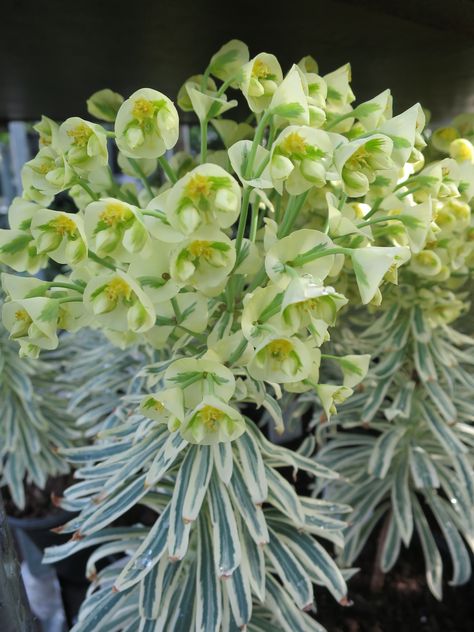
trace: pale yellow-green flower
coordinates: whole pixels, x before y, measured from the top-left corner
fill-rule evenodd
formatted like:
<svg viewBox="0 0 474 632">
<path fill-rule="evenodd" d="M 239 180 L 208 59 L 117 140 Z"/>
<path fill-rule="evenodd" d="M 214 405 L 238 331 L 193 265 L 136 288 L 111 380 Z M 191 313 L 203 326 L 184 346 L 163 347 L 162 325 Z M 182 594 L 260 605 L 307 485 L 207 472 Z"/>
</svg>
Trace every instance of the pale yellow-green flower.
<svg viewBox="0 0 474 632">
<path fill-rule="evenodd" d="M 59 128 L 58 137 L 58 143 L 61 150 L 64 154 L 68 163 L 72 168 L 80 173 L 92 171 L 100 167 L 107 166 L 108 162 L 107 139 L 105 130 L 99 125 L 85 120 L 78 117 L 72 117 L 63 122 Z"/>
<path fill-rule="evenodd" d="M 88 282 L 84 292 L 84 304 L 87 310 L 94 315 L 97 322 L 101 327 L 107 328 L 117 331 L 131 331 L 137 333 L 145 332 L 154 326 L 156 317 L 155 311 L 151 300 L 136 281 L 131 277 L 118 269 L 115 273 L 111 272 L 93 278 Z"/>
<path fill-rule="evenodd" d="M 84 224 L 88 242 L 96 254 L 102 257 L 111 256 L 120 261 L 130 261 L 133 254 L 144 250 L 149 244 L 150 238 L 142 216 L 138 208 L 114 198 L 105 198 L 88 204 L 84 213 Z"/>
<path fill-rule="evenodd" d="M 265 53 L 260 53 L 246 64 L 242 67 L 242 77 L 240 88 L 249 105 L 250 109 L 254 112 L 259 113 L 268 107 L 277 88 L 283 79 L 282 71 L 277 58 L 273 55 Z"/>
<path fill-rule="evenodd" d="M 77 214 L 67 213 L 45 209 L 40 209 L 34 214 L 31 225 L 31 232 L 35 240 L 37 252 L 41 254 L 46 254 L 55 261 L 62 264 L 75 265 L 87 257 L 87 242 L 83 224 L 83 218 Z"/>
<path fill-rule="evenodd" d="M 173 186 L 166 198 L 165 208 L 167 217 L 171 225 L 185 235 L 189 235 L 202 226 L 209 225 L 227 228 L 235 222 L 240 212 L 241 194 L 240 187 L 235 179 L 221 167 L 211 164 L 203 164 L 190 171 Z"/>
<path fill-rule="evenodd" d="M 141 414 L 158 422 L 167 424 L 169 431 L 174 432 L 180 427 L 184 420 L 184 409 L 183 394 L 180 388 L 175 387 L 159 391 L 156 393 L 147 395 L 141 400 L 140 409 Z"/>
<path fill-rule="evenodd" d="M 281 383 L 301 381 L 308 377 L 312 364 L 312 360 L 308 345 L 295 337 L 279 336 L 272 336 L 263 341 L 256 349 L 253 357 L 248 366 L 249 374 L 255 379 L 270 382 Z"/>
<path fill-rule="evenodd" d="M 179 121 L 178 114 L 174 105 L 170 99 L 160 92 L 146 87 L 133 93 L 121 106 L 116 117 L 115 126 L 116 141 L 120 150 L 125 156 L 133 158 L 157 158 L 163 155 L 167 149 L 171 149 L 176 144 L 179 134 Z"/>
<path fill-rule="evenodd" d="M 193 287 L 205 293 L 212 293 L 213 289 L 219 287 L 233 269 L 236 256 L 234 244 L 223 232 L 211 227 L 207 227 L 196 231 L 193 235 L 178 245 L 171 255 L 170 268 L 171 277 L 176 283 Z"/>
<path fill-rule="evenodd" d="M 244 433 L 246 428 L 244 419 L 237 409 L 223 402 L 216 397 L 207 395 L 186 417 L 184 424 L 180 427 L 180 432 L 183 438 L 191 443 L 205 445 L 212 445 L 221 442 L 230 442 L 236 439 Z"/>
<path fill-rule="evenodd" d="M 366 195 L 370 186 L 375 180 L 377 175 L 393 168 L 393 162 L 391 158 L 393 143 L 391 139 L 380 134 L 360 139 L 336 147 L 334 158 L 335 166 L 342 180 L 345 193 L 352 197 L 360 197 Z"/>
<path fill-rule="evenodd" d="M 326 184 L 327 172 L 331 164 L 333 155 L 333 143 L 329 134 L 324 131 L 305 126 L 288 126 L 279 135 L 272 147 L 270 166 L 270 172 L 273 183 L 277 190 L 281 195 L 284 185 L 290 195 L 298 195 L 308 190 L 313 186 L 322 187 Z"/>
</svg>

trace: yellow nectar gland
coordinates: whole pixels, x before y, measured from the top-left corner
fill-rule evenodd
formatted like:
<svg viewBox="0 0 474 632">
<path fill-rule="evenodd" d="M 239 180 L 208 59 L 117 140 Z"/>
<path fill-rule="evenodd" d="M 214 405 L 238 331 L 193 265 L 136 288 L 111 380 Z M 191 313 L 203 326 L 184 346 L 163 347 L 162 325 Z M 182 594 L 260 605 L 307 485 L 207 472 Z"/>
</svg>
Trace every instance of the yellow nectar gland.
<svg viewBox="0 0 474 632">
<path fill-rule="evenodd" d="M 129 208 L 125 205 L 118 202 L 114 202 L 106 205 L 105 209 L 99 216 L 100 220 L 107 224 L 109 226 L 114 228 L 121 224 L 129 219 L 132 214 Z"/>
<path fill-rule="evenodd" d="M 60 215 L 59 217 L 51 221 L 50 225 L 54 230 L 58 234 L 62 236 L 68 235 L 69 236 L 73 236 L 76 232 L 77 228 L 75 222 L 70 218 L 65 215 Z"/>
<path fill-rule="evenodd" d="M 287 359 L 293 350 L 293 346 L 291 342 L 287 340 L 283 339 L 275 339 L 269 343 L 266 347 L 272 358 L 276 360 L 281 361 Z"/>
<path fill-rule="evenodd" d="M 53 164 L 49 162 L 44 162 L 36 166 L 35 170 L 41 175 L 46 175 L 53 168 Z"/>
<path fill-rule="evenodd" d="M 300 134 L 296 132 L 292 132 L 286 136 L 280 145 L 281 150 L 287 155 L 298 154 L 305 154 L 307 146 L 304 138 Z"/>
<path fill-rule="evenodd" d="M 15 312 L 15 319 L 18 321 L 32 322 L 32 320 L 28 313 L 24 309 L 20 309 Z"/>
<path fill-rule="evenodd" d="M 203 424 L 210 430 L 214 431 L 217 427 L 217 424 L 223 420 L 226 416 L 224 412 L 210 405 L 205 405 L 198 413 L 198 415 Z"/>
<path fill-rule="evenodd" d="M 196 174 L 190 180 L 186 185 L 184 189 L 186 196 L 192 199 L 203 197 L 208 197 L 211 192 L 211 184 L 208 177 L 202 175 Z"/>
<path fill-rule="evenodd" d="M 261 79 L 266 79 L 272 74 L 270 69 L 267 64 L 260 60 L 256 60 L 252 68 L 252 74 L 254 78 Z"/>
<path fill-rule="evenodd" d="M 119 277 L 117 277 L 110 281 L 106 286 L 104 290 L 106 297 L 111 301 L 116 301 L 120 298 L 122 298 L 129 301 L 132 294 L 132 289 L 126 281 Z"/>
<path fill-rule="evenodd" d="M 363 144 L 362 146 L 358 148 L 346 162 L 345 167 L 351 170 L 359 170 L 367 166 L 367 159 L 371 155 Z"/>
<path fill-rule="evenodd" d="M 213 251 L 212 250 L 211 242 L 202 240 L 196 240 L 191 243 L 188 248 L 189 253 L 191 254 L 193 258 L 199 258 L 203 257 L 208 260 L 212 258 Z"/>
<path fill-rule="evenodd" d="M 425 266 L 435 267 L 437 263 L 436 260 L 435 254 L 428 250 L 425 250 L 415 255 L 416 260 L 422 265 Z"/>
<path fill-rule="evenodd" d="M 145 119 L 149 119 L 153 117 L 155 112 L 155 108 L 154 104 L 150 101 L 144 98 L 140 98 L 134 101 L 134 105 L 132 111 L 132 116 L 139 121 L 144 121 Z"/>
<path fill-rule="evenodd" d="M 85 147 L 93 133 L 92 129 L 85 124 L 81 123 L 73 129 L 69 130 L 67 133 L 70 138 L 71 138 L 74 145 L 81 148 Z"/>
</svg>

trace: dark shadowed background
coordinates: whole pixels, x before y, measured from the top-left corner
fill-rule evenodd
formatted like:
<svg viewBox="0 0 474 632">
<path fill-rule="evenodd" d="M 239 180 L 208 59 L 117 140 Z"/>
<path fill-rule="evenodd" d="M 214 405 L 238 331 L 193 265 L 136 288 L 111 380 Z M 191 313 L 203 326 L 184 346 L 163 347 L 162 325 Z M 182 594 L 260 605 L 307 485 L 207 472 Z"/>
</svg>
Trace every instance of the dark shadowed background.
<svg viewBox="0 0 474 632">
<path fill-rule="evenodd" d="M 140 87 L 154 87 L 174 97 L 181 83 L 190 75 L 203 70 L 211 54 L 228 39 L 237 37 L 248 43 L 252 55 L 262 51 L 276 53 L 285 69 L 304 55 L 310 54 L 317 58 L 322 75 L 348 61 L 352 62 L 354 90 L 359 101 L 368 98 L 388 87 L 393 91 L 396 113 L 418 101 L 431 110 L 435 122 L 440 123 L 460 112 L 474 109 L 474 2 L 470 0 L 303 0 L 280 2 L 203 2 L 148 0 L 78 0 L 74 2 L 66 0 L 3 0 L 0 18 L 0 121 L 37 119 L 43 113 L 59 119 L 85 113 L 85 99 L 96 90 L 107 86 L 126 95 Z"/>
</svg>

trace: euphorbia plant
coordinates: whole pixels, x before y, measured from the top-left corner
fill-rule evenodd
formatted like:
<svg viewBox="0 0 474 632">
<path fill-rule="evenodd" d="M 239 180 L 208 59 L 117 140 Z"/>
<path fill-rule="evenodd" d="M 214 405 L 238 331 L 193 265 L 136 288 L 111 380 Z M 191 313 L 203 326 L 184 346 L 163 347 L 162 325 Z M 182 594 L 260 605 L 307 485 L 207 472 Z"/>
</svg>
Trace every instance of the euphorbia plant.
<svg viewBox="0 0 474 632">
<path fill-rule="evenodd" d="M 69 266 L 69 271 L 49 283 L 6 275 L 3 282 L 10 299 L 4 310 L 4 322 L 27 356 L 58 346 L 58 330 L 100 329 L 117 345 L 139 344 L 153 350 L 154 360 L 142 367 L 142 391 L 117 402 L 118 411 L 94 445 L 65 451 L 83 480 L 66 492 L 63 505 L 81 514 L 62 530 L 74 534 L 71 542 L 47 554 L 51 561 L 89 544 L 101 544 L 88 565 L 93 579 L 97 558 L 120 552 L 127 554 L 99 574 L 75 630 L 233 630 L 248 625 L 250 630 L 321 630 L 320 626 L 304 612 L 313 606 L 313 583 L 325 585 L 342 604 L 347 603 L 344 576 L 314 534 L 340 546 L 345 506 L 300 495 L 278 469 L 304 470 L 316 478 L 333 479 L 339 475 L 311 458 L 315 444 L 305 441 L 299 453 L 271 443 L 260 428 L 270 415 L 280 433 L 285 432 L 286 403 L 315 390 L 328 415 L 349 396 L 366 371 L 368 357 L 339 358 L 321 351 L 342 307 L 349 301 L 378 302 L 381 282 L 397 282 L 397 270 L 426 235 L 431 221 L 430 203 L 417 204 L 396 216 L 400 244 L 387 243 L 371 232 L 372 217 L 403 172 L 418 161 L 424 117 L 419 105 L 393 118 L 389 91 L 353 108 L 349 65 L 321 77 L 314 59 L 304 58 L 284 75 L 276 57 L 263 52 L 250 60 L 247 46 L 234 39 L 217 52 L 202 75 L 194 76 L 181 88 L 177 104 L 196 113 L 202 134 L 199 156 L 168 156 L 179 137 L 179 116 L 171 99 L 154 89 L 141 89 L 125 99 L 107 89 L 90 97 L 89 111 L 115 128 L 73 117 L 58 125 L 45 117 L 38 126 L 42 148 L 24 170 L 24 197 L 10 208 L 11 230 L 0 232 L 0 259 L 18 271 L 35 272 L 49 258 Z M 112 524 L 135 504 L 143 504 L 157 513 L 153 527 L 121 528 Z M 144 186 L 120 185 L 108 167 L 108 138 L 116 143 L 119 164 L 125 173 L 134 173 Z M 229 88 L 242 95 L 251 110 L 245 125 L 221 116 L 238 103 L 227 98 Z M 53 195 L 67 189 L 78 207 L 77 214 L 47 209 Z M 335 363 L 344 368 L 337 384 L 320 382 L 320 363 Z M 226 150 L 210 152 L 207 146 L 209 122 L 218 131 Z M 335 288 L 353 273 L 360 293 L 349 297 Z"/>
<path fill-rule="evenodd" d="M 441 532 L 448 546 L 453 568 L 452 585 L 465 583 L 471 575 L 470 552 L 473 532 L 474 474 L 472 456 L 474 437 L 472 406 L 472 371 L 474 338 L 456 329 L 456 319 L 469 309 L 468 293 L 474 260 L 473 230 L 470 205 L 474 194 L 474 149 L 467 138 L 461 138 L 453 127 L 434 132 L 427 154 L 437 158 L 416 174 L 400 181 L 396 188 L 399 193 L 382 201 L 373 217 L 392 225 L 392 217 L 407 211 L 399 208 L 401 199 L 421 203 L 428 199 L 433 208 L 433 222 L 425 243 L 416 249 L 409 264 L 400 271 L 399 285 L 388 287 L 379 313 L 373 313 L 373 323 L 367 328 L 367 314 L 358 310 L 350 315 L 336 345 L 337 349 L 371 353 L 372 366 L 361 391 L 341 408 L 339 416 L 330 423 L 319 425 L 318 434 L 325 445 L 318 455 L 322 462 L 336 469 L 344 478 L 327 489 L 327 498 L 352 505 L 351 525 L 346 532 L 346 544 L 340 560 L 351 565 L 379 526 L 377 565 L 385 572 L 392 568 L 400 555 L 402 546 L 409 547 L 416 532 L 425 558 L 427 583 L 433 594 L 441 600 L 443 563 L 436 532 Z M 454 136 L 447 145 L 440 142 L 447 136 Z M 457 118 L 467 124 L 470 119 L 465 116 Z M 450 152 L 450 157 L 443 156 L 442 149 Z"/>
</svg>

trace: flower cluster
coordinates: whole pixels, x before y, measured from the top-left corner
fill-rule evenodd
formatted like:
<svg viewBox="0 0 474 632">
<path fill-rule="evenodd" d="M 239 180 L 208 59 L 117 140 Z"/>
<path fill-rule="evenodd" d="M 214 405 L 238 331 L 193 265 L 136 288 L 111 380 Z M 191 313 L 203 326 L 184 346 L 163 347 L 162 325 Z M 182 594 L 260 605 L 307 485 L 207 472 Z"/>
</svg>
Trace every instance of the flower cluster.
<svg viewBox="0 0 474 632">
<path fill-rule="evenodd" d="M 455 321 L 469 310 L 467 281 L 471 278 L 474 265 L 473 223 L 472 212 L 473 154 L 465 155 L 452 148 L 469 147 L 469 140 L 458 137 L 445 147 L 441 142 L 452 128 L 444 128 L 432 134 L 429 151 L 434 160 L 400 183 L 398 190 L 404 200 L 412 198 L 420 207 L 429 203 L 432 209 L 432 222 L 424 244 L 416 244 L 417 232 L 394 238 L 411 240 L 412 258 L 401 271 L 398 285 L 385 292 L 382 308 L 367 328 L 367 313 L 353 312 L 335 347 L 341 352 L 347 349 L 371 354 L 373 363 L 361 391 L 341 408 L 338 417 L 325 427 L 319 425 L 318 432 L 325 445 L 319 455 L 323 463 L 338 470 L 346 482 L 331 483 L 326 491 L 326 498 L 352 505 L 351 526 L 346 532 L 346 544 L 341 556 L 341 563 L 352 564 L 383 517 L 384 521 L 380 531 L 377 557 L 382 572 L 388 572 L 399 558 L 402 544 L 409 546 L 415 532 L 421 543 L 425 560 L 427 584 L 434 595 L 441 600 L 443 560 L 431 530 L 439 529 L 447 543 L 453 570 L 452 584 L 464 584 L 471 575 L 470 553 L 464 542 L 470 543 L 473 526 L 474 472 L 469 454 L 473 447 L 471 399 L 472 379 L 472 326 L 467 336 Z M 394 195 L 382 200 L 374 219 L 380 214 L 383 222 L 396 227 L 391 218 L 407 214 L 407 210 Z M 455 121 L 469 121 L 469 117 L 458 117 Z M 366 432 L 353 432 L 358 425 Z M 448 150 L 452 157 L 442 156 Z M 327 430 L 327 443 L 323 438 Z"/>
<path fill-rule="evenodd" d="M 398 269 L 443 275 L 455 247 L 460 268 L 471 254 L 463 245 L 450 245 L 434 237 L 441 229 L 457 236 L 464 208 L 472 194 L 472 163 L 452 157 L 423 169 L 423 109 L 417 104 L 394 118 L 389 90 L 355 107 L 348 65 L 322 76 L 314 59 L 307 56 L 284 73 L 276 56 L 262 52 L 252 58 L 244 43 L 233 39 L 213 56 L 203 74 L 190 77 L 178 92 L 178 107 L 196 114 L 200 128 L 200 153 L 169 156 L 179 137 L 179 116 L 171 99 L 154 89 L 142 88 L 126 99 L 106 89 L 88 99 L 89 112 L 106 125 L 71 117 L 59 126 L 45 117 L 37 127 L 41 149 L 23 169 L 24 195 L 9 208 L 10 229 L 0 231 L 0 261 L 18 272 L 34 275 L 50 259 L 68 268 L 49 283 L 30 276 L 2 275 L 7 298 L 2 320 L 25 356 L 58 346 L 60 330 L 100 329 L 117 346 L 141 345 L 154 351 L 154 362 L 143 370 L 146 393 L 134 397 L 135 417 L 106 444 L 88 448 L 78 456 L 79 462 L 105 461 L 115 449 L 128 455 L 126 464 L 117 459 L 101 485 L 105 493 L 91 499 L 65 504 L 84 511 L 68 530 L 92 536 L 134 504 L 156 491 L 155 509 L 160 515 L 146 544 L 152 540 L 175 559 L 182 559 L 195 535 L 198 549 L 196 626 L 217 631 L 227 610 L 242 628 L 251 620 L 252 593 L 264 601 L 265 559 L 254 547 L 269 542 L 269 566 L 281 577 L 284 589 L 268 574 L 266 590 L 292 620 L 292 629 L 311 629 L 293 609 L 310 607 L 313 580 L 334 586 L 334 569 L 318 548 L 319 561 L 326 571 L 306 573 L 308 555 L 317 567 L 314 541 L 305 534 L 295 555 L 285 541 L 295 527 L 319 534 L 310 498 L 300 502 L 292 487 L 273 468 L 289 464 L 244 415 L 244 407 L 263 408 L 274 420 L 278 433 L 285 430 L 281 401 L 315 392 L 328 420 L 366 374 L 369 356 L 350 353 L 340 356 L 324 352 L 340 311 L 350 304 L 381 304 L 381 285 L 398 283 Z M 211 561 L 202 554 L 214 537 L 216 559 L 233 558 L 229 593 L 202 589 L 203 582 L 217 577 Z M 222 117 L 239 102 L 228 97 L 230 90 L 247 103 L 251 114 L 244 124 Z M 129 587 L 157 572 L 158 556 L 140 572 L 124 569 Z M 51 208 L 56 193 L 67 191 L 77 206 L 76 214 Z M 135 174 L 135 183 L 122 183 L 108 166 L 111 147 L 124 174 Z M 319 476 L 333 476 L 300 454 L 294 465 Z M 234 518 L 234 509 L 249 526 L 252 543 L 246 544 Z M 222 141 L 222 150 L 208 150 L 209 123 Z M 344 601 L 343 579 L 337 575 L 337 598 Z M 268 498 L 273 507 L 264 519 L 260 505 Z M 327 364 L 336 368 L 336 378 L 325 381 Z M 291 577 L 301 579 L 302 593 L 293 587 Z M 175 490 L 161 498 L 164 481 Z M 249 571 L 247 558 L 258 566 Z"/>
<path fill-rule="evenodd" d="M 179 176 L 163 155 L 178 142 L 179 118 L 171 99 L 153 89 L 140 89 L 127 99 L 105 90 L 88 100 L 90 112 L 114 124 L 114 132 L 101 125 L 74 117 L 59 125 L 45 118 L 38 126 L 42 148 L 23 170 L 24 197 L 15 200 L 9 211 L 10 229 L 0 233 L 0 260 L 17 271 L 35 273 L 50 258 L 70 270 L 49 283 L 3 276 L 8 300 L 2 319 L 26 356 L 57 347 L 59 329 L 75 331 L 85 326 L 100 328 L 119 346 L 140 341 L 171 352 L 177 363 L 169 368 L 174 377 L 165 379 L 165 390 L 143 405 L 143 412 L 165 421 L 172 407 L 172 424 L 197 443 L 230 440 L 246 429 L 236 404 L 244 398 L 259 404 L 268 384 L 275 392 L 317 389 L 321 347 L 347 298 L 335 288 L 345 274 L 355 275 L 363 303 L 378 301 L 381 281 L 396 282 L 396 270 L 415 253 L 410 265 L 440 274 L 442 256 L 425 247 L 434 217 L 431 196 L 462 183 L 454 160 L 439 165 L 435 174 L 420 173 L 403 182 L 403 174 L 419 169 L 423 113 L 419 105 L 393 118 L 389 91 L 353 109 L 347 67 L 323 77 L 317 74 L 315 62 L 306 57 L 284 76 L 277 58 L 264 52 L 250 60 L 246 46 L 234 40 L 217 52 L 204 76 L 192 77 L 181 89 L 180 105 L 197 113 L 203 133 L 200 156 Z M 207 149 L 207 125 L 210 120 L 228 144 L 232 121 L 217 117 L 237 103 L 226 98 L 229 87 L 241 91 L 257 121 L 256 128 L 233 129 L 234 142 L 215 159 Z M 133 170 L 146 187 L 117 184 L 108 166 L 107 137 L 114 137 L 124 170 Z M 75 214 L 47 208 L 55 194 L 67 189 L 79 208 Z M 448 231 L 450 218 L 459 218 L 464 209 L 462 196 L 437 211 Z M 159 165 L 166 177 L 157 189 L 146 179 Z M 326 210 L 323 225 L 316 228 L 310 224 L 322 208 Z M 193 369 L 178 370 L 187 356 L 197 364 Z M 189 381 L 198 398 L 186 397 Z M 253 135 L 253 140 L 239 140 L 239 135 Z M 160 406 L 169 411 L 155 416 Z M 218 89 L 214 79 L 224 81 Z"/>
</svg>

